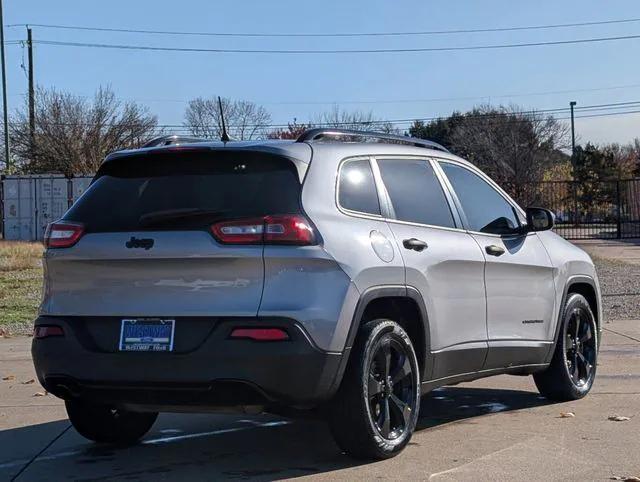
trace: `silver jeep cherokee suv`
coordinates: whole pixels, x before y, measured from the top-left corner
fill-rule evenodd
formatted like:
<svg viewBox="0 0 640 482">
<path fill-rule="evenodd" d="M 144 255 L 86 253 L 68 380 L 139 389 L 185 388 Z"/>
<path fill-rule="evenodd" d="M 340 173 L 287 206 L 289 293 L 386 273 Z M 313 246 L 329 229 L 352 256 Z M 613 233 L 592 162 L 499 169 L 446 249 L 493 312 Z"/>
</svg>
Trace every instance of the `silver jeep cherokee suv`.
<svg viewBox="0 0 640 482">
<path fill-rule="evenodd" d="M 339 447 L 359 458 L 387 458 L 404 449 L 415 428 L 422 394 L 441 386 L 498 374 L 532 375 L 541 394 L 552 400 L 575 400 L 587 394 L 594 381 L 602 316 L 600 292 L 594 266 L 588 255 L 552 232 L 553 214 L 542 208 L 521 209 L 504 191 L 474 166 L 431 141 L 341 130 L 313 129 L 294 141 L 220 142 L 181 142 L 113 153 L 105 159 L 88 190 L 59 221 L 49 227 L 46 238 L 44 299 L 34 329 L 33 357 L 39 381 L 51 393 L 64 399 L 71 422 L 81 435 L 98 442 L 132 443 L 148 432 L 160 411 L 312 409 L 325 415 Z"/>
</svg>

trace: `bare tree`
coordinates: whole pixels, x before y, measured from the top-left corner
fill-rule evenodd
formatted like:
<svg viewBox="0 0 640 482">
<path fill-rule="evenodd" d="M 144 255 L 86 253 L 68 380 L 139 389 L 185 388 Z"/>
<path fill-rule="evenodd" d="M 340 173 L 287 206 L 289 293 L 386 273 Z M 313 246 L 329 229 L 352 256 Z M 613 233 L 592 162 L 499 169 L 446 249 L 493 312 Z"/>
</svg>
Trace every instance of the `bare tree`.
<svg viewBox="0 0 640 482">
<path fill-rule="evenodd" d="M 613 175 L 618 179 L 624 179 L 636 176 L 640 174 L 640 139 L 636 138 L 632 143 L 621 145 L 616 143 L 600 146 L 600 149 L 612 152 L 616 173 Z"/>
<path fill-rule="evenodd" d="M 334 105 L 330 110 L 317 115 L 313 119 L 311 123 L 316 126 L 357 130 L 378 131 L 388 133 L 397 133 L 398 131 L 390 122 L 382 121 L 375 116 L 371 111 L 366 112 L 362 111 L 346 111 L 341 109 L 338 105 Z"/>
<path fill-rule="evenodd" d="M 271 116 L 265 108 L 249 101 L 237 100 L 222 98 L 221 102 L 228 134 L 232 138 L 240 140 L 246 140 L 265 137 L 267 133 L 267 129 L 271 121 Z M 208 138 L 215 138 L 219 139 L 222 135 L 222 122 L 217 97 L 210 98 L 197 98 L 190 101 L 185 112 L 185 127 L 189 129 L 192 135 Z"/>
<path fill-rule="evenodd" d="M 507 107 L 480 106 L 464 115 L 458 122 L 451 135 L 451 146 L 454 151 L 479 166 L 516 198 L 526 204 L 530 201 L 532 182 L 541 181 L 546 171 L 552 166 L 567 158 L 562 152 L 568 145 L 568 126 L 553 117 L 531 112 L 525 112 L 515 106 Z"/>
<path fill-rule="evenodd" d="M 149 113 L 146 108 L 132 102 L 123 103 L 116 99 L 112 89 L 100 87 L 91 101 L 65 92 L 39 88 L 36 95 L 35 132 L 32 139 L 28 122 L 28 109 L 26 105 L 17 111 L 13 117 L 11 127 L 11 140 L 13 154 L 23 172 L 60 172 L 67 175 L 95 173 L 106 154 L 116 150 L 139 147 L 153 136 L 157 125 L 157 118 Z"/>
</svg>

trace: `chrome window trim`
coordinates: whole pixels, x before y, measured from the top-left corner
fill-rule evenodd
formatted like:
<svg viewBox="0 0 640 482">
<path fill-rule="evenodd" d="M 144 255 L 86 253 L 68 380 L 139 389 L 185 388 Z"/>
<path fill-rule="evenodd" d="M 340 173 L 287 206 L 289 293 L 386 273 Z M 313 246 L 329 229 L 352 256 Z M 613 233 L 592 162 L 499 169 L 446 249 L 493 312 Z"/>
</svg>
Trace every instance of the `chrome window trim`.
<svg viewBox="0 0 640 482">
<path fill-rule="evenodd" d="M 467 230 L 468 233 L 474 235 L 478 235 L 503 239 L 516 238 L 533 235 L 537 234 L 534 232 L 520 233 L 506 234 L 502 235 L 498 234 L 479 232 L 480 231 Z"/>
<path fill-rule="evenodd" d="M 383 219 L 388 223 L 397 224 L 408 225 L 418 227 L 436 229 L 448 231 L 452 231 L 464 233 L 467 233 L 467 230 L 460 228 L 452 228 L 441 226 L 425 224 L 418 223 L 388 218 Z"/>
</svg>

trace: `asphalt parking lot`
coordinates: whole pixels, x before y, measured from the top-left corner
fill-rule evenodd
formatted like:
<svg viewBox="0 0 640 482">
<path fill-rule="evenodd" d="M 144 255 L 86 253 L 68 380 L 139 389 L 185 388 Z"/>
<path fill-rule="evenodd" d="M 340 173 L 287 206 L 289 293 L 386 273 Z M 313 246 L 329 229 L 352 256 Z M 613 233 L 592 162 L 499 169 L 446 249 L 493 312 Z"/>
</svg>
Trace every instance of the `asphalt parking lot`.
<svg viewBox="0 0 640 482">
<path fill-rule="evenodd" d="M 496 377 L 437 390 L 423 398 L 418 429 L 410 445 L 400 456 L 384 462 L 364 463 L 342 455 L 322 422 L 263 415 L 256 416 L 163 414 L 140 445 L 117 449 L 90 444 L 69 427 L 61 401 L 49 395 L 44 395 L 37 382 L 29 383 L 34 377 L 29 351 L 30 339 L 26 337 L 0 339 L 0 376 L 8 379 L 0 381 L 0 480 L 42 480 L 195 480 L 252 479 L 267 480 L 306 477 L 320 479 L 365 480 L 377 479 L 498 480 L 607 480 L 612 477 L 640 477 L 640 320 L 622 320 L 606 324 L 597 379 L 591 394 L 581 401 L 558 404 L 549 402 L 537 394 L 531 377 Z M 614 416 L 629 417 L 623 421 L 608 420 Z"/>
</svg>

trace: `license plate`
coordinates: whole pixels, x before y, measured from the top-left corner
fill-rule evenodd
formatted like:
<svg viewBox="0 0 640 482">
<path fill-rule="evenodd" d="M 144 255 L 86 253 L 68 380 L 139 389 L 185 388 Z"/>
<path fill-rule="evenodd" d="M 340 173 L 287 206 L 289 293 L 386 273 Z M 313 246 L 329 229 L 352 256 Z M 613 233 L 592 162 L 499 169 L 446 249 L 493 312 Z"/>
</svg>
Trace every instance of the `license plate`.
<svg viewBox="0 0 640 482">
<path fill-rule="evenodd" d="M 159 319 L 123 319 L 121 323 L 121 330 L 119 347 L 120 351 L 152 351 L 157 352 L 173 350 L 173 342 L 175 327 L 175 320 Z"/>
</svg>

